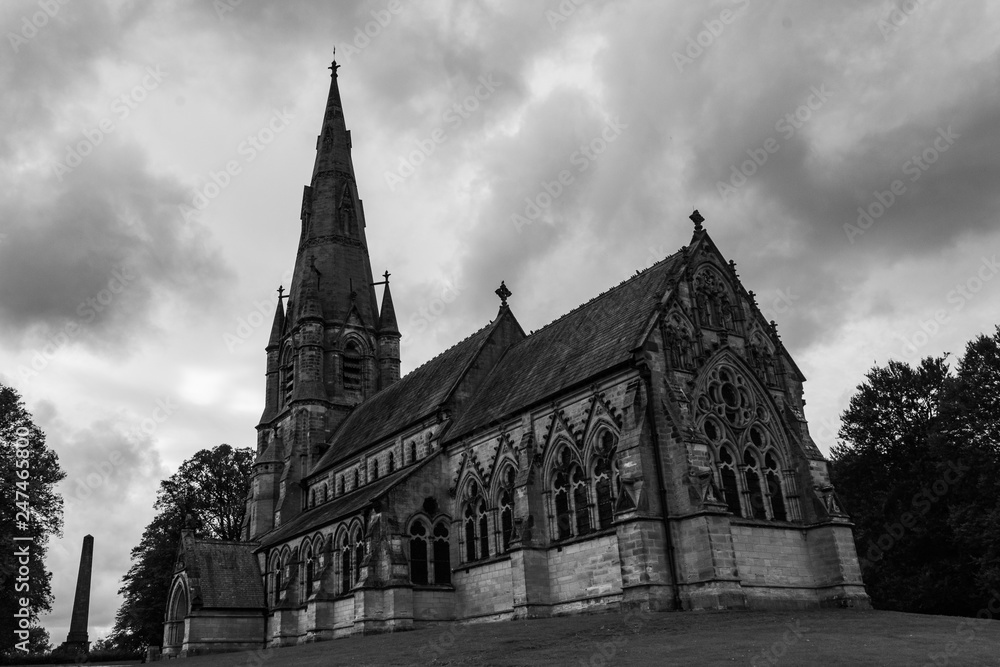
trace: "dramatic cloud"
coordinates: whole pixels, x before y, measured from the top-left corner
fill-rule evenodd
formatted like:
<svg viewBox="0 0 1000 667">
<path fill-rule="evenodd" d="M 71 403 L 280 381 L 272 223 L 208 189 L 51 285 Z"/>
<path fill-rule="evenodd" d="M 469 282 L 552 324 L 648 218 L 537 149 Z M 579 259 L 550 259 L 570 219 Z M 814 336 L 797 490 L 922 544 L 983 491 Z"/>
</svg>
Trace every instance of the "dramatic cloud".
<svg viewBox="0 0 1000 667">
<path fill-rule="evenodd" d="M 37 1 L 0 5 L 0 84 L 0 368 L 31 404 L 59 406 L 50 438 L 79 479 L 91 473 L 72 453 L 107 440 L 137 453 L 130 466 L 147 485 L 144 509 L 151 516 L 153 481 L 199 449 L 217 444 L 251 445 L 262 405 L 264 356 L 275 292 L 294 262 L 302 188 L 309 180 L 327 87 L 330 51 L 337 46 L 341 86 L 374 271 L 388 269 L 402 334 L 404 373 L 483 326 L 497 311 L 493 290 L 505 279 L 513 311 L 526 330 L 537 329 L 690 241 L 690 211 L 700 209 L 715 243 L 731 259 L 807 377 L 807 415 L 822 449 L 835 443 L 838 415 L 870 364 L 951 351 L 995 324 L 1000 161 L 999 6 L 980 0 L 963 3 L 676 1 L 419 2 L 197 1 L 142 3 L 111 1 L 62 3 L 51 17 Z M 89 514 L 109 484 L 88 500 L 67 500 L 74 531 L 55 546 L 77 555 L 83 533 L 94 532 L 108 560 L 92 610 L 96 626 L 108 627 L 117 605 L 111 580 L 127 571 L 129 545 L 101 537 L 101 521 L 116 525 L 123 513 Z M 177 414 L 139 441 L 123 436 L 164 396 L 178 400 Z M 75 555 L 55 563 L 57 608 L 70 604 Z M 71 169 L 69 153 L 91 136 L 95 146 Z M 260 134 L 276 113 L 288 119 L 279 134 Z M 241 151 L 249 136 L 269 138 L 262 150 Z M 233 161 L 239 173 L 220 176 Z"/>
</svg>

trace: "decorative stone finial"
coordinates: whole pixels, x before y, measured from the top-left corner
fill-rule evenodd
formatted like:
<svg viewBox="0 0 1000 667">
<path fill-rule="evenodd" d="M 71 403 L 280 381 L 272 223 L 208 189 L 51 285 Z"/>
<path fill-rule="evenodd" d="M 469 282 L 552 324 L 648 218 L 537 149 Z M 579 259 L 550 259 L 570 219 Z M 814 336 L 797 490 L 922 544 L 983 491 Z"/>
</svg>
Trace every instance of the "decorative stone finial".
<svg viewBox="0 0 1000 667">
<path fill-rule="evenodd" d="M 494 291 L 501 300 L 501 307 L 507 307 L 507 298 L 512 296 L 512 292 L 507 288 L 503 280 L 500 287 Z"/>
<path fill-rule="evenodd" d="M 704 219 L 697 209 L 688 217 L 694 222 L 695 228 L 695 232 L 703 231 L 703 227 L 701 223 L 704 222 Z"/>
<path fill-rule="evenodd" d="M 337 71 L 340 66 L 336 61 L 336 49 L 337 48 L 333 47 L 333 58 L 331 66 L 327 69 L 330 69 L 332 73 L 332 76 L 337 77 Z"/>
</svg>

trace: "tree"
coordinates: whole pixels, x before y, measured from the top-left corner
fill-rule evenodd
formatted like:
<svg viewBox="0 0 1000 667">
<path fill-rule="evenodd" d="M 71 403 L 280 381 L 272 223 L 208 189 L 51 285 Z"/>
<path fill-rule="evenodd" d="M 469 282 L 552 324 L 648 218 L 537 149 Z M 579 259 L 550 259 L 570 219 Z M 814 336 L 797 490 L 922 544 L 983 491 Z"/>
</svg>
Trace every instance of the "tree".
<svg viewBox="0 0 1000 667">
<path fill-rule="evenodd" d="M 44 562 L 49 536 L 62 534 L 63 499 L 53 489 L 66 475 L 59 467 L 57 455 L 46 447 L 45 434 L 35 425 L 20 396 L 15 389 L 0 384 L 0 653 L 25 650 L 36 645 L 31 628 L 37 627 L 38 614 L 52 610 L 51 573 L 45 570 Z M 16 631 L 29 630 L 29 635 L 17 636 Z M 26 611 L 22 611 L 21 601 L 27 601 Z M 28 614 L 23 624 L 18 614 Z"/>
<path fill-rule="evenodd" d="M 866 587 L 876 607 L 902 611 L 975 616 L 1000 584 L 1000 365 L 1000 329 L 991 337 L 982 336 L 969 343 L 954 375 L 949 370 L 944 357 L 924 359 L 917 367 L 891 360 L 885 368 L 872 368 L 842 416 L 841 441 L 832 451 L 831 470 L 840 494 L 855 523 L 855 537 Z"/>
<path fill-rule="evenodd" d="M 117 612 L 114 627 L 106 642 L 107 646 L 130 651 L 144 651 L 147 647 L 161 645 L 164 614 L 182 529 L 189 524 L 198 535 L 226 540 L 239 540 L 243 521 L 254 453 L 250 448 L 235 448 L 222 444 L 210 450 L 201 450 L 182 464 L 177 472 L 161 482 L 154 508 L 158 513 L 144 531 L 139 544 L 131 551 L 132 565 L 124 577 L 119 592 L 125 599 Z"/>
</svg>

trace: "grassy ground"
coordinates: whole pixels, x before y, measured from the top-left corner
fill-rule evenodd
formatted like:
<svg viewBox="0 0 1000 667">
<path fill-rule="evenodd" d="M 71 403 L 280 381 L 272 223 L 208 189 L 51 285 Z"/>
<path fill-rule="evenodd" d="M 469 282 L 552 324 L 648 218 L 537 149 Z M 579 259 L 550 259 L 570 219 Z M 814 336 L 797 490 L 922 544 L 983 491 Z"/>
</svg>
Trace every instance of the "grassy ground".
<svg viewBox="0 0 1000 667">
<path fill-rule="evenodd" d="M 1000 622 L 877 611 L 828 610 L 803 612 L 701 612 L 634 614 L 613 613 L 523 621 L 474 624 L 455 624 L 393 634 L 350 638 L 258 652 L 193 657 L 176 664 L 186 667 L 226 667 L 270 665 L 310 667 L 324 665 L 593 665 L 732 665 L 1000 665 Z"/>
</svg>

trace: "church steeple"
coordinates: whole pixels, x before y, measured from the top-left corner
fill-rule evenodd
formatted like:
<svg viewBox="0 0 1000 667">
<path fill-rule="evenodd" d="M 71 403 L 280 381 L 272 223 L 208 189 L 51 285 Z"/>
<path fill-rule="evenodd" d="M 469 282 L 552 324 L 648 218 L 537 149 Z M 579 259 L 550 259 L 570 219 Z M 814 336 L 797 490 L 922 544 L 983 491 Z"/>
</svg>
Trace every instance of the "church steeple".
<svg viewBox="0 0 1000 667">
<path fill-rule="evenodd" d="M 302 228 L 291 289 L 291 302 L 287 316 L 290 326 L 294 327 L 301 317 L 303 280 L 312 277 L 314 266 L 320 277 L 316 287 L 320 301 L 320 309 L 326 319 L 342 324 L 347 318 L 352 306 L 356 306 L 362 325 L 373 332 L 379 321 L 366 237 L 363 207 L 358 194 L 351 154 L 352 145 L 350 132 L 346 128 L 337 75 L 338 64 L 331 64 L 332 77 L 323 122 L 317 141 L 317 150 L 311 182 L 304 190 L 301 214 Z"/>
</svg>

